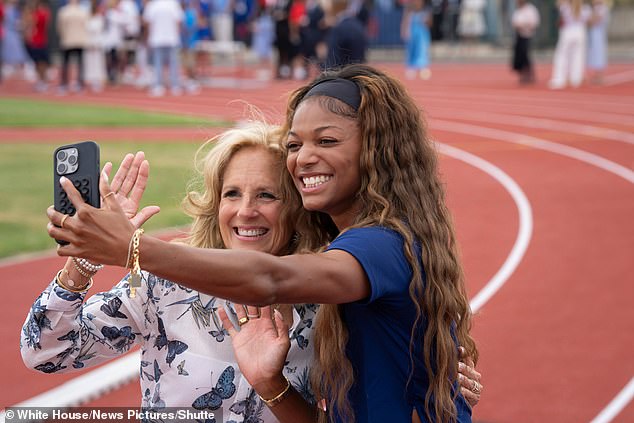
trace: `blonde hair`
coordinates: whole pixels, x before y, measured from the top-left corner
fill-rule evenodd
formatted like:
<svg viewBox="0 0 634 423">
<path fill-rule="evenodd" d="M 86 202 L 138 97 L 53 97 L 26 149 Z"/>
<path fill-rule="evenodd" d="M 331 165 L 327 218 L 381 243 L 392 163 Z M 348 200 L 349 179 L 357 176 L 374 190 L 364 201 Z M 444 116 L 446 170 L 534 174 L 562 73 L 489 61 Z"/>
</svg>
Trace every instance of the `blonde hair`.
<svg viewBox="0 0 634 423">
<path fill-rule="evenodd" d="M 443 184 L 438 175 L 437 156 L 418 107 L 400 83 L 386 74 L 366 65 L 351 65 L 337 71 L 324 73 L 321 78 L 293 92 L 288 105 L 285 130 L 290 128 L 296 110 L 311 87 L 323 78 L 344 78 L 356 83 L 362 95 L 358 111 L 331 97 L 309 97 L 331 112 L 357 121 L 362 143 L 360 159 L 361 185 L 357 198 L 361 205 L 359 214 L 352 227 L 385 226 L 403 235 L 405 255 L 413 273 L 409 288 L 410 297 L 417 310 L 417 317 L 411 329 L 410 342 L 410 365 L 413 369 L 414 344 L 422 345 L 423 359 L 431 383 L 425 397 L 425 413 L 430 420 L 446 423 L 456 420 L 457 373 L 458 353 L 453 334 L 476 362 L 479 355 L 470 334 L 471 312 L 467 298 L 451 217 L 445 203 Z M 354 379 L 352 366 L 346 355 L 348 333 L 338 305 L 322 305 L 318 313 L 314 338 L 316 362 L 311 370 L 314 393 L 326 399 L 344 421 L 353 421 L 354 417 L 347 396 Z M 424 319 L 428 323 L 422 340 L 414 335 Z M 414 250 L 415 243 L 420 243 L 422 260 L 418 258 Z M 319 418 L 325 422 L 327 417 L 323 415 Z"/>
<path fill-rule="evenodd" d="M 218 213 L 225 170 L 233 157 L 237 152 L 246 148 L 258 148 L 271 154 L 279 165 L 277 170 L 280 176 L 280 193 L 283 206 L 280 219 L 289 229 L 275 236 L 281 236 L 285 233 L 294 234 L 288 241 L 285 254 L 300 251 L 313 251 L 327 242 L 327 236 L 315 226 L 315 217 L 304 211 L 300 197 L 284 165 L 284 154 L 279 144 L 281 133 L 280 127 L 257 121 L 249 121 L 226 131 L 203 144 L 198 150 L 195 157 L 195 168 L 198 175 L 189 185 L 191 190 L 183 200 L 183 209 L 193 220 L 189 236 L 184 240 L 190 245 L 202 248 L 226 248 L 222 239 L 218 219 Z"/>
</svg>

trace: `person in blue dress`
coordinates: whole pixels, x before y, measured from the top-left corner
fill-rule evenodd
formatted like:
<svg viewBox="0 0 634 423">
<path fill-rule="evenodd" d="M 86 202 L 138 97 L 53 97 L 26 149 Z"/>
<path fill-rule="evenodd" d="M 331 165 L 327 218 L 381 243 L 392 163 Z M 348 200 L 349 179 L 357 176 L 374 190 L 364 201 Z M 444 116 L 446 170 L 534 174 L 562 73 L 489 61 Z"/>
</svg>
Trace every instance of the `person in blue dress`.
<svg viewBox="0 0 634 423">
<path fill-rule="evenodd" d="M 410 79 L 416 78 L 417 74 L 423 79 L 428 79 L 431 77 L 430 62 L 430 47 L 431 39 L 430 28 L 432 21 L 432 17 L 431 8 L 426 4 L 427 0 L 410 0 L 402 19 L 401 28 L 401 37 L 405 41 L 406 51 L 406 76 Z"/>
<path fill-rule="evenodd" d="M 357 64 L 322 73 L 317 79 L 293 91 L 288 102 L 281 145 L 285 153 L 286 168 L 311 218 L 333 241 L 321 252 L 307 252 L 279 257 L 261 252 L 199 248 L 167 242 L 141 233 L 128 220 L 111 197 L 107 182 L 99 186 L 105 203 L 100 210 L 85 204 L 67 179 L 61 184 L 78 211 L 60 228 L 63 215 L 49 208 L 49 236 L 70 242 L 57 250 L 59 256 L 77 256 L 99 263 L 143 269 L 201 292 L 249 305 L 237 322 L 247 335 L 251 325 L 271 324 L 270 309 L 257 307 L 281 303 L 321 303 L 314 325 L 315 360 L 311 368 L 313 394 L 321 408 L 304 400 L 299 388 L 282 374 L 288 340 L 273 328 L 259 336 L 243 336 L 225 318 L 225 328 L 233 334 L 233 345 L 241 372 L 280 422 L 326 421 L 471 423 L 471 409 L 459 384 L 459 344 L 477 362 L 478 350 L 470 332 L 472 319 L 452 221 L 446 204 L 444 186 L 439 175 L 437 153 L 417 104 L 398 80 L 371 66 Z M 481 393 L 481 384 L 475 379 L 470 388 L 475 395 Z"/>
<path fill-rule="evenodd" d="M 603 82 L 603 76 L 607 63 L 607 29 L 610 18 L 610 10 L 609 3 L 605 0 L 593 0 L 592 5 L 592 16 L 589 21 L 588 40 L 588 68 L 591 73 L 591 80 L 593 83 L 600 84 Z"/>
</svg>

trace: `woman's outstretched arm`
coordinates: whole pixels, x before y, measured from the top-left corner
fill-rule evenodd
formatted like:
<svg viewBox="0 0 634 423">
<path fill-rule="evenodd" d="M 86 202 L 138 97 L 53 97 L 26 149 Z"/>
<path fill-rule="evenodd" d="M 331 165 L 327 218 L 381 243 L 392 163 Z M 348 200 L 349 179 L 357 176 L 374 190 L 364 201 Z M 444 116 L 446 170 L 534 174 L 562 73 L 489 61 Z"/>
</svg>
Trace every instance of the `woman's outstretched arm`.
<svg viewBox="0 0 634 423">
<path fill-rule="evenodd" d="M 368 279 L 362 267 L 352 255 L 343 251 L 335 250 L 317 254 L 307 254 L 278 257 L 269 254 L 251 251 L 194 248 L 189 246 L 167 242 L 148 236 L 142 236 L 139 248 L 141 268 L 201 292 L 242 303 L 261 305 L 276 303 L 344 303 L 359 300 L 368 296 L 370 292 Z M 136 229 L 129 221 L 115 198 L 110 193 L 107 177 L 103 177 L 100 187 L 103 200 L 100 210 L 85 204 L 69 180 L 62 178 L 61 184 L 77 211 L 75 215 L 66 219 L 64 228 L 58 228 L 63 215 L 49 208 L 48 215 L 53 225 L 49 225 L 48 232 L 51 237 L 68 241 L 69 245 L 58 247 L 58 255 L 83 257 L 95 262 L 126 267 L 131 238 Z"/>
</svg>

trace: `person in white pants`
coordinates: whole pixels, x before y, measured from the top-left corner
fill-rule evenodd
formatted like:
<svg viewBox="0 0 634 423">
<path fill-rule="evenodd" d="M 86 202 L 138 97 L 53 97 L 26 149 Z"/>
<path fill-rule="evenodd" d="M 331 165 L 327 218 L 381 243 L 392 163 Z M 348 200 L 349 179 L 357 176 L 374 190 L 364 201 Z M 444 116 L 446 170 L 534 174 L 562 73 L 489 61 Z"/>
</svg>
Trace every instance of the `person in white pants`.
<svg viewBox="0 0 634 423">
<path fill-rule="evenodd" d="M 584 75 L 586 58 L 586 25 L 591 17 L 592 11 L 588 6 L 583 4 L 583 0 L 559 0 L 559 7 L 561 23 L 558 39 L 553 60 L 553 70 L 551 79 L 549 82 L 549 88 L 554 89 L 563 89 L 568 83 L 573 87 L 577 87 L 582 83 Z"/>
</svg>

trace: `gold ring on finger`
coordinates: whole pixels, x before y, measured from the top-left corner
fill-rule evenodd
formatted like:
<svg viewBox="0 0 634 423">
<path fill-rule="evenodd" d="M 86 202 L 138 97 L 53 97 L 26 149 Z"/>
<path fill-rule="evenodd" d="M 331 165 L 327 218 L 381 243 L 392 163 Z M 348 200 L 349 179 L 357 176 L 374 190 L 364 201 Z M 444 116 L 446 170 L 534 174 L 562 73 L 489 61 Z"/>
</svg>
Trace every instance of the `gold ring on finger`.
<svg viewBox="0 0 634 423">
<path fill-rule="evenodd" d="M 241 317 L 238 321 L 238 323 L 240 327 L 247 323 L 249 320 L 249 318 L 245 316 L 246 317 Z"/>
<path fill-rule="evenodd" d="M 60 224 L 60 226 L 63 230 L 64 229 L 64 225 L 65 221 L 69 216 L 70 215 L 66 214 L 62 217 Z"/>
<path fill-rule="evenodd" d="M 112 191 L 110 192 L 103 197 L 104 200 L 113 195 L 115 195 L 115 192 Z"/>
</svg>

